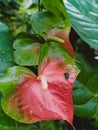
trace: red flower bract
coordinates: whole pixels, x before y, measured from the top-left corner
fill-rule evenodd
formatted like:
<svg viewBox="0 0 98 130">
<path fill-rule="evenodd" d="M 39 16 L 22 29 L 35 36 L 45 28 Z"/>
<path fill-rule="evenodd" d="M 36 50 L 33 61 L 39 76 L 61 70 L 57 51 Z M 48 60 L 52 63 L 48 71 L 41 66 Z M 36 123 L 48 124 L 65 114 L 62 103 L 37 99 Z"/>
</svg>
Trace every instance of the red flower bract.
<svg viewBox="0 0 98 130">
<path fill-rule="evenodd" d="M 24 123 L 33 123 L 38 121 L 47 120 L 65 120 L 72 124 L 73 116 L 73 110 L 72 93 L 72 89 L 73 83 L 75 79 L 77 74 L 74 69 L 70 66 L 69 65 L 64 68 L 64 63 L 61 61 L 57 59 L 58 60 L 47 60 L 44 64 L 42 68 L 40 68 L 40 69 L 38 77 L 34 76 L 35 75 L 30 76 L 26 76 L 29 77 L 20 85 L 18 87 L 13 95 L 11 96 L 10 101 L 10 109 L 11 109 L 18 113 L 21 115 L 21 119 L 20 121 Z M 64 74 L 67 73 L 69 74 L 69 78 L 67 80 Z M 43 76 L 44 78 L 44 83 L 43 80 L 41 78 L 37 78 L 40 77 Z M 44 85 L 48 85 L 47 86 L 44 91 Z"/>
<path fill-rule="evenodd" d="M 74 52 L 73 48 L 69 39 L 69 35 L 70 31 L 69 29 L 60 29 L 54 28 L 56 29 L 52 29 L 49 33 L 48 35 L 53 36 L 55 36 L 62 39 L 63 41 L 64 39 L 64 43 L 58 43 L 61 45 L 66 49 L 67 49 L 67 50 L 72 57 L 74 57 Z"/>
<path fill-rule="evenodd" d="M 73 59 L 72 58 L 63 47 L 58 44 L 53 42 L 50 42 L 43 45 L 41 45 L 41 50 L 39 61 L 38 72 L 38 76 L 37 76 L 31 71 L 25 67 L 16 66 L 10 68 L 5 76 L 0 81 L 0 90 L 1 90 L 3 94 L 2 103 L 2 107 L 5 113 L 17 121 L 28 124 L 33 123 L 40 121 L 47 120 L 65 120 L 71 124 L 72 126 L 73 114 L 73 110 L 72 93 L 72 89 L 74 81 L 79 71 L 76 66 Z"/>
</svg>

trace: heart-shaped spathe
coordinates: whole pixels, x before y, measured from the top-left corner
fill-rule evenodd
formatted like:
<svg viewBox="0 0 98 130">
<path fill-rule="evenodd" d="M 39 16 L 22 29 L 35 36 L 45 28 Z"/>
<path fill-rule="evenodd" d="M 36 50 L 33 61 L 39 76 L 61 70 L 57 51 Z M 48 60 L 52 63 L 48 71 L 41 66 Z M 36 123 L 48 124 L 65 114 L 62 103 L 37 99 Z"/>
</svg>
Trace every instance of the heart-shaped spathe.
<svg viewBox="0 0 98 130">
<path fill-rule="evenodd" d="M 49 47 L 50 48 L 47 53 L 45 52 L 45 56 L 41 57 L 40 64 L 38 72 L 38 76 L 37 76 L 32 72 L 24 67 L 14 67 L 10 68 L 4 79 L 3 77 L 1 81 L 0 79 L 0 83 L 1 89 L 3 93 L 2 105 L 4 112 L 14 119 L 21 122 L 26 123 L 33 123 L 38 121 L 47 120 L 65 120 L 71 124 L 72 124 L 73 116 L 73 110 L 72 93 L 72 89 L 74 81 L 79 71 L 77 69 L 71 57 L 68 57 L 68 54 L 65 55 L 67 56 L 64 60 L 64 53 L 66 53 L 65 50 L 61 49 L 59 45 L 57 44 L 52 43 L 42 49 L 42 52 L 47 50 L 45 48 Z M 54 49 L 58 52 L 57 50 L 60 50 L 58 55 L 54 53 Z"/>
</svg>

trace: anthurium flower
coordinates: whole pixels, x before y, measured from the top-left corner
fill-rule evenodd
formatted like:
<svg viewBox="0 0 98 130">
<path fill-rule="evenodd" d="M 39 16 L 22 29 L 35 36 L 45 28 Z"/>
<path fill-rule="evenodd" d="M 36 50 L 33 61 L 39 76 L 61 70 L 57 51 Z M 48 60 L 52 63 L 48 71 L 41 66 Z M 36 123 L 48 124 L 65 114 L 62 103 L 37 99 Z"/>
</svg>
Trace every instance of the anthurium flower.
<svg viewBox="0 0 98 130">
<path fill-rule="evenodd" d="M 62 39 L 60 40 L 64 40 L 64 42 L 63 42 L 59 40 L 56 42 L 58 43 L 64 47 L 69 53 L 73 58 L 74 56 L 74 52 L 73 48 L 69 39 L 70 28 L 69 27 L 67 28 L 62 29 L 56 28 L 52 29 L 49 33 L 48 36 L 49 41 L 50 40 L 54 40 L 52 39 L 54 38 L 49 36 L 55 36 L 54 39 L 55 41 L 56 37 Z"/>
<path fill-rule="evenodd" d="M 79 71 L 75 65 L 74 61 L 73 60 L 65 50 L 64 48 L 63 48 L 59 45 L 55 43 L 50 43 L 48 44 L 42 45 L 41 49 L 41 53 L 39 63 L 38 74 L 37 76 L 32 72 L 28 69 L 24 67 L 20 67 L 18 66 L 10 68 L 4 78 L 0 79 L 0 90 L 2 91 L 3 95 L 2 103 L 2 107 L 5 113 L 14 119 L 20 122 L 27 123 L 33 123 L 44 120 L 65 120 L 71 124 L 72 126 L 73 114 L 73 108 L 72 93 L 72 89 L 74 81 Z"/>
<path fill-rule="evenodd" d="M 32 34 L 26 35 L 26 33 L 21 37 L 18 36 L 16 40 L 15 40 L 13 44 L 14 52 L 14 60 L 16 64 L 23 66 L 33 66 L 38 65 L 39 58 L 40 52 L 40 45 L 44 43 L 46 44 L 48 41 L 48 43 L 53 42 L 58 43 L 65 48 L 72 57 L 74 57 L 74 52 L 69 39 L 69 35 L 71 26 L 69 19 L 67 18 L 63 20 L 59 17 L 57 17 L 51 13 L 46 11 L 41 11 L 43 12 L 38 12 L 33 14 L 30 22 L 34 32 L 37 35 Z M 42 40 L 37 40 L 39 39 L 35 36 L 41 37 L 39 38 Z"/>
</svg>

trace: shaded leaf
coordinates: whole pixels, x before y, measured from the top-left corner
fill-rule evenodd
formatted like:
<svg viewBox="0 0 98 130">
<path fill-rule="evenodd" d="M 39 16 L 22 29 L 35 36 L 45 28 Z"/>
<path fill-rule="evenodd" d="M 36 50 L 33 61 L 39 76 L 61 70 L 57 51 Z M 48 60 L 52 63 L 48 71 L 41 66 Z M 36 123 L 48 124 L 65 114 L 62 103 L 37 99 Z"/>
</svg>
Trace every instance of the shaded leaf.
<svg viewBox="0 0 98 130">
<path fill-rule="evenodd" d="M 87 86 L 85 86 L 80 82 L 77 80 L 76 79 L 73 91 L 74 108 L 75 114 L 75 115 L 83 118 L 91 118 L 89 119 L 93 118 L 94 114 L 96 110 L 96 106 L 93 94 L 91 93 L 93 92 L 88 91 L 90 90 L 85 87 Z"/>
<path fill-rule="evenodd" d="M 97 72 L 98 68 L 91 66 L 87 60 L 83 57 L 84 56 L 78 53 L 76 56 L 77 61 L 79 61 L 78 66 L 81 70 L 80 74 L 79 74 L 75 83 L 73 91 L 73 95 L 75 111 L 75 115 L 78 116 L 85 118 L 95 119 L 96 121 L 97 123 L 98 121 L 98 113 L 97 115 L 98 111 L 97 107 L 98 105 L 97 98 L 98 92 L 97 94 L 98 90 L 98 74 Z"/>
<path fill-rule="evenodd" d="M 73 114 L 73 110 L 72 93 L 72 89 L 74 81 L 79 71 L 75 65 L 74 61 L 62 47 L 55 43 L 50 43 L 48 44 L 42 45 L 41 50 L 40 63 L 38 72 L 38 76 L 36 76 L 30 71 L 24 67 L 14 67 L 10 68 L 5 77 L 1 79 L 0 80 L 0 88 L 3 94 L 2 105 L 4 112 L 11 117 L 17 121 L 29 124 L 29 123 L 33 123 L 44 120 L 54 120 L 56 119 L 65 120 L 71 124 L 72 126 Z M 64 75 L 65 73 L 69 73 L 69 77 L 67 80 Z"/>
<path fill-rule="evenodd" d="M 0 23 L 0 77 L 4 76 L 4 75 L 6 71 L 8 67 L 9 69 L 9 67 L 14 65 L 13 58 L 13 54 L 12 43 L 11 36 L 10 36 L 8 27 L 4 24 L 2 23 Z"/>
<path fill-rule="evenodd" d="M 55 125 L 53 121 L 42 121 L 40 124 L 40 128 L 43 130 L 43 129 L 48 130 L 56 130 L 57 128 L 56 129 Z"/>
<path fill-rule="evenodd" d="M 17 39 L 24 39 L 22 38 L 32 39 L 33 42 L 45 43 L 45 39 L 42 37 L 38 35 L 31 33 L 26 32 L 22 32 L 17 35 Z"/>
<path fill-rule="evenodd" d="M 56 17 L 52 14 L 48 12 L 47 12 L 43 11 L 45 12 L 38 12 L 33 14 L 31 18 L 31 22 L 30 22 L 35 33 L 42 36 L 46 35 L 48 31 L 52 29 L 54 27 L 58 26 L 59 24 L 62 20 L 61 18 Z"/>
<path fill-rule="evenodd" d="M 83 1 L 79 0 L 78 1 L 76 0 L 68 0 L 64 1 L 65 3 L 65 5 L 67 9 L 67 11 L 69 14 L 71 21 L 73 27 L 83 40 L 87 42 L 89 45 L 97 50 L 98 50 L 98 3 L 97 5 L 94 1 L 82 0 Z"/>
</svg>

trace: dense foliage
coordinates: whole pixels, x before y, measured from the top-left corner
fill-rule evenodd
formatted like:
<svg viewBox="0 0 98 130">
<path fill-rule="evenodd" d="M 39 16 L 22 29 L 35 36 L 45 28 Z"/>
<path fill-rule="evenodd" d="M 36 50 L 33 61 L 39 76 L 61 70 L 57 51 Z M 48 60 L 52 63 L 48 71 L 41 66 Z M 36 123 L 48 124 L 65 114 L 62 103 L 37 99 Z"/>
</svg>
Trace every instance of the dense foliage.
<svg viewBox="0 0 98 130">
<path fill-rule="evenodd" d="M 75 128 L 77 130 L 92 130 L 97 129 L 98 125 L 98 80 L 98 35 L 98 1 L 96 0 L 46 0 L 18 0 L 0 0 L 0 129 L 4 130 L 71 130 Z"/>
</svg>

